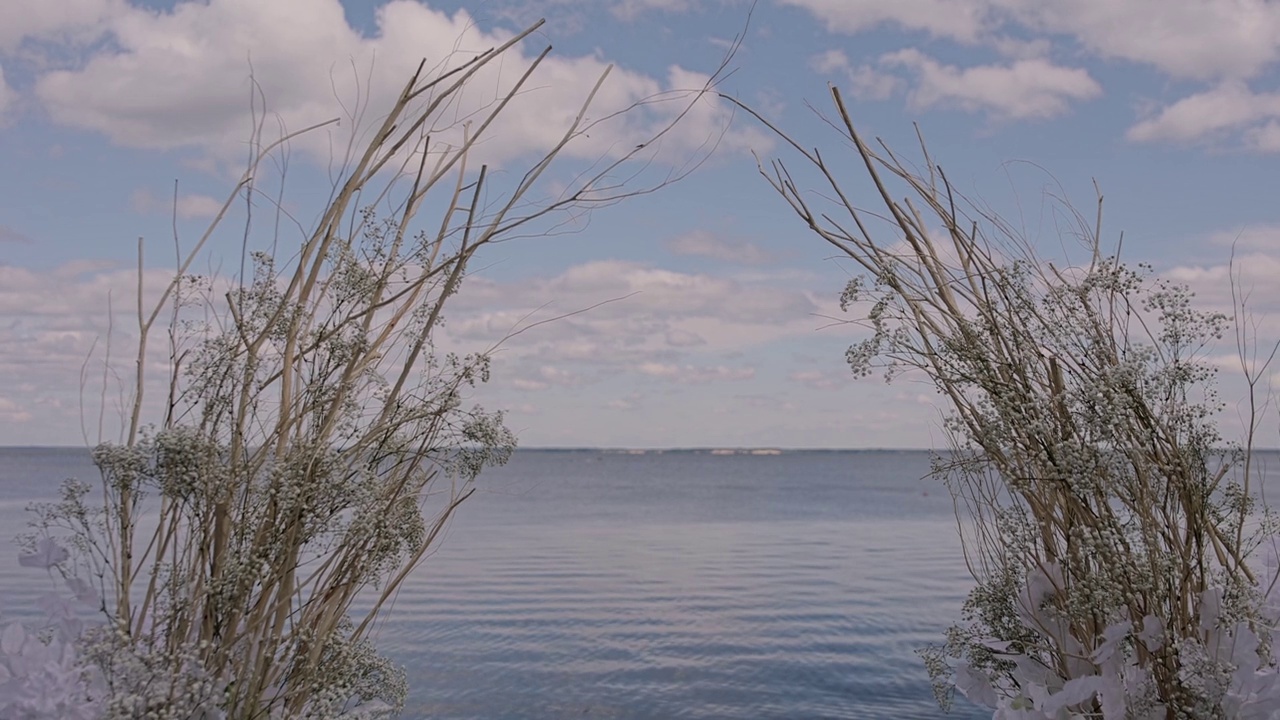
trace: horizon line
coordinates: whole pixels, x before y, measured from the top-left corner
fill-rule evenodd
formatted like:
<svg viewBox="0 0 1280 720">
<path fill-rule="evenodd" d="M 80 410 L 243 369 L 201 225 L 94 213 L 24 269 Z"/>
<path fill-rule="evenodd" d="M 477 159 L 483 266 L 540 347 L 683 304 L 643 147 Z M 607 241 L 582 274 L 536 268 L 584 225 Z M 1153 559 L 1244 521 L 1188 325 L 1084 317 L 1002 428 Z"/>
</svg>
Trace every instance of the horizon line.
<svg viewBox="0 0 1280 720">
<path fill-rule="evenodd" d="M 888 447 L 882 446 L 872 447 L 756 446 L 703 445 L 689 446 L 633 446 L 545 445 L 525 446 L 517 445 L 513 451 L 596 451 L 619 452 L 709 452 L 720 451 L 749 453 L 755 451 L 798 452 L 931 452 L 945 450 L 944 448 L 914 447 Z M 23 444 L 25 445 L 0 445 L 0 450 L 14 449 L 51 450 L 91 449 L 91 446 L 77 444 L 63 445 Z M 1254 447 L 1253 452 L 1280 452 L 1280 446 L 1275 447 Z"/>
<path fill-rule="evenodd" d="M 636 450 L 655 451 L 701 451 L 724 450 L 744 451 L 761 450 L 796 451 L 883 451 L 902 452 L 929 451 L 933 448 L 921 447 L 848 447 L 786 446 L 772 445 L 750 446 L 711 445 L 667 446 L 557 445 L 518 445 L 514 450 L 565 451 L 632 451 Z M 92 446 L 77 444 L 0 444 L 0 449 L 91 449 Z"/>
</svg>

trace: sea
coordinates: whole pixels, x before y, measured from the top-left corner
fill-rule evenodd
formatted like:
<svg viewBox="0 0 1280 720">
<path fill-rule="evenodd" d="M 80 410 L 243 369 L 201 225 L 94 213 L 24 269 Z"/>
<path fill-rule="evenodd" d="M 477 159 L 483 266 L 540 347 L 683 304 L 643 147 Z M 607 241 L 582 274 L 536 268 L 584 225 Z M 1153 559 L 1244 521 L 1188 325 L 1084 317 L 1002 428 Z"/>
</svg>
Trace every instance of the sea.
<svg viewBox="0 0 1280 720">
<path fill-rule="evenodd" d="M 667 718 L 844 718 L 887 719 L 991 717 L 958 697 L 949 715 L 936 702 L 918 649 L 942 642 L 946 628 L 958 620 L 971 581 L 963 564 L 951 496 L 939 482 L 928 478 L 930 454 L 916 451 L 671 451 L 519 450 L 506 466 L 485 471 L 426 561 L 406 582 L 377 632 L 376 645 L 408 671 L 410 698 L 402 717 L 458 719 Z M 28 504 L 54 498 L 60 481 L 71 476 L 94 483 L 98 476 L 84 448 L 1 448 L 0 453 L 0 535 L 11 537 L 25 530 Z M 0 552 L 0 619 L 21 619 L 52 582 L 46 572 L 18 566 L 16 545 Z"/>
</svg>

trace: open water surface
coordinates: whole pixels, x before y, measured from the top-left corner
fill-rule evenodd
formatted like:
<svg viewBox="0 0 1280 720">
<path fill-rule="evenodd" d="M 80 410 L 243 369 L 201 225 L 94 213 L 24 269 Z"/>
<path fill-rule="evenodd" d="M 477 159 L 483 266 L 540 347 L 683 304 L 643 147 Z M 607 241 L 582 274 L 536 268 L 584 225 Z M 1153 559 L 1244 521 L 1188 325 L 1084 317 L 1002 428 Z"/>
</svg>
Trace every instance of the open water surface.
<svg viewBox="0 0 1280 720">
<path fill-rule="evenodd" d="M 944 629 L 958 618 L 969 580 L 961 561 L 950 495 L 926 475 L 930 457 L 924 452 L 787 452 L 776 456 L 520 450 L 508 466 L 485 472 L 476 494 L 461 507 L 439 547 L 403 587 L 376 643 L 408 669 L 411 692 L 406 718 L 943 718 L 915 649 L 941 640 Z M 0 536 L 23 531 L 27 503 L 52 497 L 66 476 L 96 482 L 97 474 L 83 449 L 0 448 Z M 0 551 L 0 613 L 11 618 L 32 607 L 51 582 L 43 572 L 18 566 L 16 549 Z M 959 699 L 950 718 L 985 717 Z"/>
</svg>

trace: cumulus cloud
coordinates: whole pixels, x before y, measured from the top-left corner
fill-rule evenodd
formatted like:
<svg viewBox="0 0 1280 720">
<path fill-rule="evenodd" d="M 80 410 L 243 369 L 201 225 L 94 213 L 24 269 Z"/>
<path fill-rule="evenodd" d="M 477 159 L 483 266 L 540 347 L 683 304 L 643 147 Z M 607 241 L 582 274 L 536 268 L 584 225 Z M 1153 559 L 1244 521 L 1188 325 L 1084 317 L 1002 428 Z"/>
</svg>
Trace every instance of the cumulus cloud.
<svg viewBox="0 0 1280 720">
<path fill-rule="evenodd" d="M 521 391 L 535 391 L 546 390 L 554 385 L 569 386 L 581 384 L 582 379 L 578 374 L 548 365 L 544 365 L 538 368 L 518 370 L 510 382 L 511 386 Z"/>
<path fill-rule="evenodd" d="M 0 225 L 0 244 L 6 243 L 13 244 L 29 245 L 35 242 L 28 236 L 12 228 L 5 225 Z"/>
<path fill-rule="evenodd" d="M 638 365 L 635 369 L 641 374 L 680 384 L 699 384 L 722 381 L 744 381 L 755 378 L 755 369 L 751 367 L 730 367 L 722 365 L 712 366 L 699 366 L 688 364 L 682 365 L 651 362 Z"/>
<path fill-rule="evenodd" d="M 907 30 L 922 31 L 932 36 L 949 38 L 966 42 L 976 41 L 982 34 L 989 21 L 992 3 L 963 0 L 896 0 L 890 3 L 879 0 L 782 0 L 783 4 L 804 8 L 822 21 L 830 31 L 851 34 L 872 29 L 881 24 L 893 24 Z"/>
<path fill-rule="evenodd" d="M 519 296 L 574 302 L 591 298 L 596 301 L 635 293 L 634 297 L 602 307 L 591 313 L 591 317 L 602 317 L 634 319 L 645 317 L 664 319 L 696 317 L 714 317 L 725 321 L 765 326 L 784 324 L 813 311 L 814 304 L 802 293 L 763 283 L 746 284 L 727 276 L 675 271 L 642 263 L 614 260 L 602 260 L 583 263 L 570 267 L 555 277 L 531 281 L 528 288 L 476 287 L 472 302 L 483 301 L 482 295 Z"/>
<path fill-rule="evenodd" d="M 1275 278 L 1280 276 L 1280 252 L 1273 248 L 1269 251 L 1254 251 L 1237 254 L 1232 265 L 1225 262 L 1210 265 L 1176 265 L 1160 273 L 1163 277 L 1186 284 L 1193 290 L 1202 303 L 1215 309 L 1229 311 L 1232 302 L 1231 289 L 1233 277 L 1238 286 L 1251 292 L 1253 308 L 1274 316 L 1270 321 L 1280 328 L 1280 284 L 1275 283 Z"/>
<path fill-rule="evenodd" d="M 25 40 L 36 40 L 59 39 L 86 42 L 98 37 L 105 31 L 102 22 L 126 9 L 123 0 L 60 0 L 56 3 L 45 0 L 6 0 L 0 7 L 0 53 L 14 52 Z"/>
<path fill-rule="evenodd" d="M 737 358 L 762 346 L 810 336 L 820 321 L 813 316 L 820 307 L 794 280 L 760 273 L 753 277 L 679 272 L 641 263 L 607 260 L 581 263 L 555 275 L 508 281 L 471 277 L 454 303 L 441 340 L 463 348 L 492 345 L 516 328 L 582 308 L 596 307 L 529 330 L 505 341 L 495 359 L 495 387 L 514 382 L 511 387 L 527 392 L 549 390 L 556 386 L 607 385 L 627 376 L 659 379 L 678 384 L 704 384 L 748 380 L 755 372 Z"/>
<path fill-rule="evenodd" d="M 266 3 L 243 0 L 211 0 L 206 3 L 181 3 L 168 12 L 112 3 L 105 23 L 113 42 L 95 46 L 83 63 L 75 68 L 46 72 L 37 79 L 35 93 L 57 123 L 100 132 L 122 146 L 159 149 L 195 147 L 238 159 L 252 124 L 251 100 L 258 89 L 267 104 L 268 126 L 295 130 L 335 117 L 343 118 L 346 134 L 377 119 L 364 114 L 388 105 L 425 53 L 427 70 L 437 72 L 457 66 L 512 37 L 506 30 L 484 31 L 465 10 L 448 14 L 411 0 L 392 0 L 375 10 L 376 32 L 367 36 L 348 25 L 339 0 L 278 0 Z M 478 151 L 495 162 L 552 147 L 571 123 L 593 84 L 609 66 L 598 56 L 562 57 L 551 55 Z M 671 67 L 663 79 L 615 67 L 596 99 L 590 119 L 610 118 L 568 149 L 568 154 L 591 159 L 630 150 L 680 112 L 708 78 L 685 68 Z M 442 136 L 485 109 L 518 79 L 540 48 L 520 46 L 481 73 L 471 87 L 476 88 L 439 114 L 434 132 Z M 758 130 L 726 130 L 730 110 L 714 98 L 703 98 L 677 130 L 663 140 L 667 152 L 684 154 L 713 142 L 742 147 L 764 138 Z M 325 161 L 346 136 L 318 133 L 293 143 Z M 609 114 L 639 104 L 635 111 L 615 118 Z"/>
<path fill-rule="evenodd" d="M 17 98 L 17 93 L 8 84 L 5 75 L 3 65 L 0 65 L 0 124 L 4 123 L 12 105 L 14 104 Z"/>
<path fill-rule="evenodd" d="M 1034 29 L 1069 35 L 1098 56 L 1148 64 L 1173 77 L 1190 79 L 1243 78 L 1253 77 L 1280 58 L 1280 4 L 1263 0 L 1243 0 L 1228 2 L 1206 2 L 1202 0 L 1063 0 L 1055 3 L 1026 0 L 1011 2 L 996 1 L 1011 9 L 1019 20 Z"/>
<path fill-rule="evenodd" d="M 469 352 L 491 348 L 514 328 L 625 295 L 631 297 L 528 330 L 502 343 L 494 357 L 494 380 L 486 391 L 486 405 L 503 408 L 522 404 L 536 392 L 557 399 L 563 391 L 603 408 L 610 398 L 626 398 L 637 382 L 687 387 L 746 382 L 757 376 L 749 354 L 774 343 L 789 345 L 810 337 L 821 321 L 813 316 L 819 307 L 794 278 L 760 271 L 748 277 L 681 272 L 639 263 L 609 260 L 583 263 L 551 276 L 499 281 L 477 276 L 468 279 L 452 302 L 436 343 L 439 352 Z M 108 435 L 114 437 L 112 424 L 129 384 L 129 351 L 136 339 L 136 270 L 103 261 L 76 261 L 48 270 L 0 266 L 0 396 L 8 404 L 7 415 L 30 414 L 30 421 L 0 423 L 0 435 L 15 443 L 78 442 L 81 417 L 86 417 L 94 435 L 106 339 L 111 338 L 114 369 L 109 373 L 107 391 Z M 156 342 L 149 397 L 158 402 L 164 395 L 166 343 Z M 145 271 L 145 304 L 153 303 L 170 276 L 160 268 Z M 89 387 L 81 396 L 81 371 L 87 367 Z M 82 415 L 81 399 L 89 409 Z"/>
<path fill-rule="evenodd" d="M 964 69 L 943 65 L 910 48 L 886 57 L 917 74 L 920 85 L 908 95 L 920 109 L 944 104 L 988 112 L 1007 119 L 1043 118 L 1061 114 L 1070 102 L 1095 98 L 1102 90 L 1085 70 L 1055 66 L 1047 59 L 1054 45 L 1074 45 L 1086 57 L 1125 61 L 1153 68 L 1171 79 L 1209 82 L 1214 86 L 1176 101 L 1132 127 L 1128 136 L 1132 141 L 1202 141 L 1231 135 L 1245 147 L 1264 152 L 1280 152 L 1280 118 L 1274 109 L 1275 93 L 1251 93 L 1244 84 L 1264 74 L 1280 60 L 1280 3 L 1258 0 L 1207 2 L 1203 0 L 1063 0 L 1054 3 L 1031 0 L 906 0 L 897 3 L 866 0 L 782 0 L 787 4 L 805 8 L 834 32 L 856 34 L 889 24 L 969 44 L 986 46 L 1017 61 L 1011 65 L 985 65 Z M 846 74 L 856 96 L 867 99 L 884 99 L 899 90 L 895 76 L 874 65 L 855 65 L 839 50 L 817 55 L 810 64 L 821 72 Z"/>
<path fill-rule="evenodd" d="M 905 84 L 903 79 L 891 73 L 881 71 L 869 65 L 862 65 L 849 71 L 847 75 L 850 89 L 855 97 L 866 100 L 885 100 L 901 90 Z"/>
<path fill-rule="evenodd" d="M 739 240 L 728 239 L 706 230 L 696 230 L 668 239 L 665 244 L 667 250 L 675 255 L 707 257 L 727 262 L 748 265 L 763 265 L 776 260 L 772 254 L 755 244 Z"/>
<path fill-rule="evenodd" d="M 606 409 L 625 411 L 634 411 L 640 409 L 644 396 L 642 393 L 631 393 L 624 397 L 612 399 L 605 403 Z"/>
<path fill-rule="evenodd" d="M 1048 38 L 1035 38 L 1027 39 L 1009 36 L 996 36 L 991 39 L 989 43 L 993 49 L 1003 56 L 1016 59 L 1028 59 L 1048 57 L 1052 48 L 1052 44 Z"/>
<path fill-rule="evenodd" d="M 1280 123 L 1276 120 L 1269 120 L 1262 125 L 1251 128 L 1245 132 L 1244 139 L 1247 146 L 1262 152 L 1272 153 L 1280 152 Z"/>
<path fill-rule="evenodd" d="M 1254 93 L 1243 82 L 1224 82 L 1209 90 L 1191 95 L 1163 108 L 1158 112 L 1132 126 L 1127 133 L 1128 139 L 1140 142 L 1162 141 L 1183 143 L 1206 140 L 1221 140 L 1236 132 L 1245 131 L 1242 140 L 1250 142 L 1259 149 L 1272 149 L 1274 138 L 1271 129 L 1275 120 L 1280 117 L 1280 93 Z"/>
<path fill-rule="evenodd" d="M 830 392 L 846 387 L 850 383 L 853 376 L 847 371 L 838 373 L 833 371 L 819 370 L 802 370 L 790 373 L 788 379 L 811 389 Z"/>
<path fill-rule="evenodd" d="M 836 75 L 844 80 L 837 83 L 846 85 L 846 89 L 856 98 L 868 100 L 881 100 L 886 99 L 902 88 L 902 79 L 892 74 L 880 71 L 869 65 L 853 66 L 846 53 L 840 50 L 832 49 L 810 58 L 810 67 L 820 74 L 831 76 Z"/>
<path fill-rule="evenodd" d="M 1068 111 L 1071 102 L 1091 100 L 1103 94 L 1101 86 L 1083 69 L 1062 67 L 1040 58 L 1018 60 L 1006 65 L 986 65 L 963 68 L 943 64 L 915 49 L 904 49 L 881 57 L 884 66 L 904 68 L 915 75 L 916 82 L 909 94 L 909 101 L 915 107 L 923 109 L 938 106 L 957 107 L 968 112 L 985 112 L 996 118 L 1017 120 L 1054 117 Z"/>
<path fill-rule="evenodd" d="M 850 70 L 851 66 L 850 60 L 844 51 L 837 49 L 831 49 L 822 53 L 812 56 L 809 62 L 810 67 L 817 72 L 823 74 L 833 74 L 839 72 L 846 72 Z"/>
<path fill-rule="evenodd" d="M 101 261 L 73 261 L 46 271 L 0 265 L 0 396 L 9 407 L 8 422 L 0 416 L 0 435 L 12 443 L 80 442 L 81 420 L 88 422 L 91 440 L 96 436 L 96 421 L 99 402 L 105 402 L 108 435 L 112 438 L 121 399 L 129 387 L 127 363 L 131 345 L 136 342 L 136 319 L 130 315 L 136 305 L 137 271 Z M 169 276 L 165 271 L 148 270 L 144 275 L 145 302 L 154 302 Z M 108 339 L 113 349 L 112 365 L 105 389 L 101 383 Z M 161 397 L 162 389 L 156 385 L 150 397 Z M 81 388 L 82 371 L 87 371 L 85 388 Z M 162 372 L 152 379 L 163 384 Z M 157 352 L 163 352 L 163 343 L 155 343 Z"/>
<path fill-rule="evenodd" d="M 1268 251 L 1280 254 L 1280 223 L 1270 224 L 1265 223 L 1248 225 L 1229 230 L 1223 230 L 1211 234 L 1210 241 L 1213 245 L 1234 247 L 1239 251 L 1255 250 L 1260 251 Z"/>
<path fill-rule="evenodd" d="M 625 20 L 632 20 L 645 12 L 658 11 L 673 13 L 685 12 L 691 9 L 691 0 L 620 0 L 613 7 L 612 12 L 619 18 Z"/>
<path fill-rule="evenodd" d="M 671 347 L 680 348 L 694 347 L 706 344 L 706 340 L 701 336 L 696 333 L 678 329 L 671 329 L 666 332 L 665 337 L 666 344 Z"/>
<path fill-rule="evenodd" d="M 1232 2 L 1206 2 L 1202 0 L 1061 0 L 1053 3 L 1036 0 L 901 0 L 892 3 L 875 0 L 782 0 L 787 4 L 805 8 L 834 32 L 856 34 L 887 24 L 965 42 L 983 42 L 1019 57 L 1042 54 L 1045 37 L 1013 42 L 1000 31 L 1015 27 L 1029 32 L 1068 36 L 1095 55 L 1150 65 L 1174 77 L 1203 80 L 1253 77 L 1280 58 L 1280 4 L 1263 0 L 1243 0 Z"/>
<path fill-rule="evenodd" d="M 179 194 L 175 205 L 173 198 L 163 199 L 144 189 L 137 189 L 131 196 L 131 205 L 135 212 L 143 215 L 176 213 L 180 219 L 209 219 L 215 217 L 222 208 L 224 201 L 206 195 L 196 194 Z"/>
<path fill-rule="evenodd" d="M 23 405 L 16 401 L 6 397 L 0 397 L 0 423 L 24 423 L 30 421 L 33 417 L 31 412 Z"/>
<path fill-rule="evenodd" d="M 1235 303 L 1244 302 L 1243 323 L 1235 325 L 1246 332 L 1246 362 L 1253 371 L 1260 370 L 1271 350 L 1280 339 L 1280 284 L 1274 280 L 1280 275 L 1280 243 L 1275 242 L 1276 235 L 1272 233 L 1270 246 L 1242 252 L 1239 245 L 1234 261 L 1203 265 L 1181 264 L 1159 271 L 1160 276 L 1188 286 L 1195 294 L 1195 307 L 1200 310 L 1221 312 L 1233 318 L 1240 309 Z M 1207 349 L 1205 360 L 1223 369 L 1218 378 L 1221 399 L 1227 404 L 1227 411 L 1218 418 L 1227 437 L 1237 437 L 1241 422 L 1249 413 L 1248 388 L 1244 381 L 1241 358 L 1235 346 L 1236 336 L 1233 328 L 1225 339 Z M 1279 415 L 1273 411 L 1264 412 L 1259 433 L 1263 445 L 1273 446 L 1280 435 Z M 1258 391 L 1264 394 L 1259 400 L 1271 401 L 1266 394 L 1280 389 L 1280 367 L 1273 362 L 1268 371 L 1272 385 L 1268 389 L 1266 377 Z M 1249 233 L 1244 236 L 1251 244 L 1261 236 Z"/>
</svg>

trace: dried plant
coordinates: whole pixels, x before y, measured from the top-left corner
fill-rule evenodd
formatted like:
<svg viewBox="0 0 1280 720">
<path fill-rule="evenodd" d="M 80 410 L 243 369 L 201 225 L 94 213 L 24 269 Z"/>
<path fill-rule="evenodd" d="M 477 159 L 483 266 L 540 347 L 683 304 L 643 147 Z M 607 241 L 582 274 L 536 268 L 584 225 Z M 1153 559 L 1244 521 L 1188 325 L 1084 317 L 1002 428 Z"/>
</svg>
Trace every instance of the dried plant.
<svg viewBox="0 0 1280 720">
<path fill-rule="evenodd" d="M 484 467 L 505 462 L 516 442 L 499 413 L 468 406 L 468 388 L 488 380 L 490 347 L 470 355 L 441 354 L 432 344 L 447 300 L 457 292 L 475 255 L 483 247 L 664 186 L 696 166 L 696 161 L 641 188 L 629 163 L 645 158 L 720 78 L 724 65 L 703 87 L 650 99 L 684 108 L 636 148 L 600 162 L 546 199 L 544 177 L 562 152 L 594 126 L 587 112 L 609 73 L 601 76 L 559 142 L 534 161 L 508 192 L 494 187 L 488 167 L 470 161 L 509 105 L 527 87 L 551 48 L 538 54 L 509 89 L 470 118 L 451 144 L 436 138 L 479 73 L 533 33 L 540 23 L 451 70 L 430 74 L 420 65 L 359 151 L 347 157 L 324 210 L 296 248 L 275 235 L 269 250 L 251 251 L 246 239 L 240 277 L 193 278 L 189 269 L 214 252 L 211 240 L 238 198 L 275 207 L 287 222 L 283 201 L 259 188 L 257 178 L 298 133 L 264 146 L 259 122 L 253 160 L 207 231 L 188 252 L 154 306 L 144 306 L 139 242 L 138 346 L 124 440 L 97 445 L 92 456 L 102 475 L 100 503 L 87 483 L 68 483 L 59 502 L 41 507 L 28 548 L 33 563 L 95 580 L 108 623 L 86 637 L 82 652 L 110 692 L 102 700 L 108 717 L 341 717 L 393 712 L 406 698 L 405 673 L 377 654 L 370 641 L 375 621 L 433 543 Z M 168 389 L 162 416 L 148 415 L 149 346 L 163 328 L 168 331 Z"/>
<path fill-rule="evenodd" d="M 1273 710 L 1280 702 L 1272 635 L 1278 616 L 1246 557 L 1280 528 L 1274 516 L 1256 503 L 1253 417 L 1242 443 L 1227 442 L 1216 429 L 1215 369 L 1205 362 L 1206 350 L 1230 331 L 1230 316 L 1195 309 L 1190 290 L 1155 278 L 1149 266 L 1128 267 L 1102 247 L 1100 206 L 1094 222 L 1066 208 L 1088 262 L 1060 268 L 1039 258 L 1031 245 L 995 213 L 962 197 L 922 146 L 924 170 L 906 162 L 881 142 L 874 150 L 856 130 L 837 88 L 833 126 L 865 172 L 879 213 L 859 207 L 821 151 L 806 149 L 753 111 L 802 158 L 820 193 L 805 191 L 782 160 L 760 165 L 761 173 L 811 230 L 861 267 L 842 295 L 842 306 L 860 308 L 867 337 L 850 348 L 846 359 L 856 374 L 913 372 L 928 379 L 950 410 L 944 425 L 952 447 L 934 465 L 955 496 L 966 560 L 977 585 L 965 606 L 966 622 L 951 629 L 945 646 L 924 652 L 944 707 L 953 681 L 969 698 L 997 709 L 996 717 L 1221 718 Z M 1270 362 L 1245 362 L 1250 337 L 1237 336 L 1251 392 Z M 882 220 L 891 228 L 886 238 L 871 229 Z"/>
</svg>

